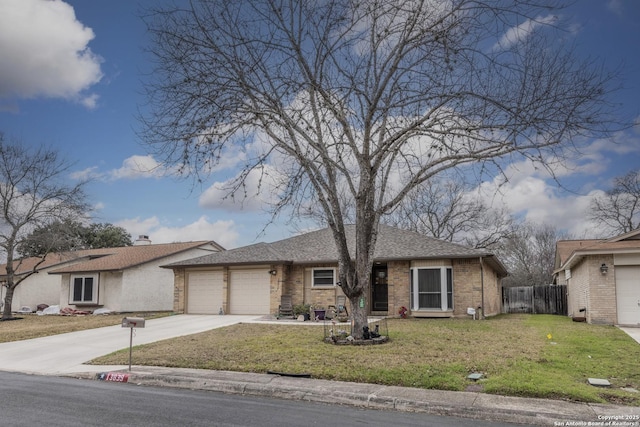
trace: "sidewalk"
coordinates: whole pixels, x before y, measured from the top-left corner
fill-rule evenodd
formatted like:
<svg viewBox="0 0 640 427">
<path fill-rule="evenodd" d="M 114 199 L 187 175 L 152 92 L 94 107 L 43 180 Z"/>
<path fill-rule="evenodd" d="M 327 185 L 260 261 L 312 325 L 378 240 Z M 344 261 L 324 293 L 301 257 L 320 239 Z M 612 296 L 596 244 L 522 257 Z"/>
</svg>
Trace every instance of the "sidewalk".
<svg viewBox="0 0 640 427">
<path fill-rule="evenodd" d="M 117 372 L 128 376 L 126 382 L 142 386 L 159 386 L 214 391 L 242 395 L 259 396 L 333 404 L 348 405 L 366 408 L 418 412 L 441 415 L 543 426 L 576 425 L 605 425 L 609 421 L 620 422 L 613 425 L 640 426 L 640 407 L 577 403 L 542 399 L 508 397 L 480 393 L 443 391 L 370 384 L 354 383 L 253 373 L 133 366 L 131 373 L 125 366 Z M 78 373 L 70 376 L 87 379 L 99 379 L 95 373 Z"/>
</svg>

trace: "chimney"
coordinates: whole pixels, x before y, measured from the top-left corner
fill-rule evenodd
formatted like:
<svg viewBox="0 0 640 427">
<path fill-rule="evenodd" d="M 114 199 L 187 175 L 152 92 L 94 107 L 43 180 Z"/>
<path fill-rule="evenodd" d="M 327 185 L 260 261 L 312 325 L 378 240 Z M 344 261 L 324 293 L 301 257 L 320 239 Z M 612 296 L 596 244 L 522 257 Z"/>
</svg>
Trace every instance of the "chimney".
<svg viewBox="0 0 640 427">
<path fill-rule="evenodd" d="M 139 235 L 137 240 L 134 242 L 134 246 L 145 245 L 149 245 L 151 244 L 151 240 L 150 240 L 148 235 Z"/>
</svg>

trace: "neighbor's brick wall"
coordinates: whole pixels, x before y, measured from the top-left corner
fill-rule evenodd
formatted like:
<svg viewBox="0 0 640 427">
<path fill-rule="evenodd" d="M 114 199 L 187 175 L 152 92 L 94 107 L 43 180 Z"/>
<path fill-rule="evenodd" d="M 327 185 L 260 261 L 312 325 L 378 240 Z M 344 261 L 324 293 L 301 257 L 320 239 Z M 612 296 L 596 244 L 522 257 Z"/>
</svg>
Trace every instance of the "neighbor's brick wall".
<svg viewBox="0 0 640 427">
<path fill-rule="evenodd" d="M 568 315 L 576 317 L 586 316 L 587 322 L 597 324 L 615 324 L 617 320 L 617 309 L 614 260 L 612 255 L 592 255 L 586 257 L 571 269 L 571 277 L 568 281 Z M 599 269 L 603 263 L 608 266 L 608 273 L 603 275 Z M 578 311 L 586 307 L 586 313 Z"/>
<path fill-rule="evenodd" d="M 557 285 L 567 285 L 566 273 L 563 269 L 562 271 L 558 272 L 556 276 L 555 283 Z"/>
<path fill-rule="evenodd" d="M 567 282 L 568 315 L 574 317 L 581 317 L 590 314 L 589 299 L 589 270 L 584 260 L 570 269 L 571 275 Z M 587 309 L 586 314 L 578 311 L 583 308 Z"/>
<path fill-rule="evenodd" d="M 185 313 L 186 309 L 185 304 L 185 271 L 183 267 L 179 269 L 174 269 L 174 290 L 173 307 L 173 311 L 177 313 Z"/>
<path fill-rule="evenodd" d="M 589 303 L 588 322 L 596 324 L 617 324 L 617 308 L 615 278 L 615 271 L 613 255 L 594 255 L 586 257 L 584 264 L 587 266 L 589 274 Z M 608 271 L 605 275 L 601 273 L 600 268 L 603 263 L 608 266 Z"/>
</svg>

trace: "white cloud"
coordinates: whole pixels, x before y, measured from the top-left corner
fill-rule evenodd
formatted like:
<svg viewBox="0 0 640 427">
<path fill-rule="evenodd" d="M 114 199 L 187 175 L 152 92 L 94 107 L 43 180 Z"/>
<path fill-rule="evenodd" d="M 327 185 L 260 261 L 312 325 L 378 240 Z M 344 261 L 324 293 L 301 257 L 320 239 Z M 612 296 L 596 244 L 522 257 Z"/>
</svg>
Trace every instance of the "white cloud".
<svg viewBox="0 0 640 427">
<path fill-rule="evenodd" d="M 578 237 L 594 235 L 594 225 L 586 218 L 591 200 L 599 190 L 594 190 L 585 194 L 566 193 L 541 169 L 537 169 L 529 162 L 519 162 L 511 165 L 505 171 L 505 176 L 500 175 L 491 181 L 482 183 L 477 189 L 488 204 L 495 207 L 504 206 L 514 215 L 536 223 L 553 225 L 559 229 L 567 231 Z"/>
<path fill-rule="evenodd" d="M 124 228 L 131 233 L 134 240 L 140 235 L 148 235 L 152 243 L 163 243 L 197 241 L 206 240 L 212 240 L 226 248 L 231 248 L 235 246 L 238 240 L 239 236 L 235 222 L 232 220 L 210 222 L 206 216 L 202 216 L 192 223 L 181 227 L 164 226 L 156 216 L 143 219 L 137 217 L 120 221 L 115 224 Z"/>
<path fill-rule="evenodd" d="M 105 172 L 99 171 L 98 167 L 94 166 L 72 173 L 71 178 L 79 180 L 89 180 L 112 181 L 127 179 L 161 178 L 171 175 L 172 171 L 157 161 L 150 155 L 143 156 L 141 155 L 133 155 L 122 161 L 122 167 Z"/>
<path fill-rule="evenodd" d="M 168 175 L 168 170 L 163 165 L 159 163 L 150 155 L 143 156 L 139 155 L 133 155 L 122 162 L 122 167 L 109 171 L 108 175 L 111 180 L 125 179 L 154 178 L 158 178 Z"/>
<path fill-rule="evenodd" d="M 98 95 L 84 92 L 102 79 L 102 73 L 100 67 L 101 59 L 91 51 L 87 44 L 95 37 L 93 31 L 77 20 L 73 9 L 70 5 L 59 0 L 1 0 L 0 5 L 0 50 L 2 57 L 0 64 L 0 98 L 33 98 L 40 97 L 61 98 L 78 102 L 88 108 L 95 108 Z"/>
<path fill-rule="evenodd" d="M 83 181 L 95 179 L 99 179 L 104 175 L 98 172 L 98 168 L 94 166 L 78 171 L 72 173 L 71 176 L 72 179 Z"/>
<path fill-rule="evenodd" d="M 517 26 L 510 28 L 493 47 L 494 50 L 506 50 L 526 40 L 538 28 L 544 25 L 548 25 L 552 24 L 558 20 L 558 17 L 554 15 L 549 15 L 544 17 L 540 16 L 535 19 L 529 19 Z"/>
<path fill-rule="evenodd" d="M 283 177 L 273 166 L 265 165 L 261 168 L 255 169 L 250 172 L 244 181 L 244 184 L 231 195 L 231 189 L 236 178 L 232 178 L 223 182 L 217 182 L 204 191 L 199 200 L 199 206 L 204 208 L 213 209 L 225 209 L 229 211 L 260 211 L 272 204 L 277 203 L 279 191 L 279 183 L 282 182 Z"/>
</svg>

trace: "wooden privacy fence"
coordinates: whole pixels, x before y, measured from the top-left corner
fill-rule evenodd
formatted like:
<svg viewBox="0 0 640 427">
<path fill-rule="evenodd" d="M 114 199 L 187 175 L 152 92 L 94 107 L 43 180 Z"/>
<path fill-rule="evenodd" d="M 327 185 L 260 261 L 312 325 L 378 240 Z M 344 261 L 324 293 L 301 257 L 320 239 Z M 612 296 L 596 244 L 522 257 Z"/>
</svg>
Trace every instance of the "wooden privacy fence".
<svg viewBox="0 0 640 427">
<path fill-rule="evenodd" d="M 534 285 L 536 286 L 508 287 L 502 289 L 502 313 L 508 313 L 552 314 L 567 315 L 567 292 L 566 285 Z"/>
</svg>

